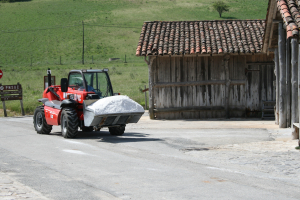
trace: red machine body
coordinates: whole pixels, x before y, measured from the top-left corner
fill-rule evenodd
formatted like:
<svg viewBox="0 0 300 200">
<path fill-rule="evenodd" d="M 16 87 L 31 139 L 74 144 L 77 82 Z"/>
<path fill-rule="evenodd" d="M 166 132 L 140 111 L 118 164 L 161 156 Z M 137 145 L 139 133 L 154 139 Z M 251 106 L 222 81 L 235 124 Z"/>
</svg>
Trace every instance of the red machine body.
<svg viewBox="0 0 300 200">
<path fill-rule="evenodd" d="M 61 110 L 53 108 L 46 106 L 44 107 L 45 117 L 47 124 L 52 125 L 60 125 L 60 118 Z"/>
<path fill-rule="evenodd" d="M 83 108 L 82 104 L 88 94 L 94 94 L 94 92 L 87 92 L 84 90 L 82 91 L 74 90 L 71 88 L 68 89 L 68 92 L 65 92 L 65 93 L 61 91 L 61 86 L 59 85 L 55 85 L 57 86 L 52 86 L 53 90 L 59 95 L 59 99 L 53 92 L 48 92 L 48 88 L 44 90 L 43 94 L 43 98 L 47 98 L 50 101 L 55 101 L 53 100 L 62 101 L 71 96 L 73 96 L 73 100 L 74 100 L 78 103 L 77 106 L 77 113 L 78 119 L 83 121 L 84 119 L 83 112 Z M 61 123 L 61 117 L 60 119 L 62 109 L 53 108 L 46 105 L 44 107 L 45 117 L 47 124 L 52 125 L 60 125 Z"/>
</svg>

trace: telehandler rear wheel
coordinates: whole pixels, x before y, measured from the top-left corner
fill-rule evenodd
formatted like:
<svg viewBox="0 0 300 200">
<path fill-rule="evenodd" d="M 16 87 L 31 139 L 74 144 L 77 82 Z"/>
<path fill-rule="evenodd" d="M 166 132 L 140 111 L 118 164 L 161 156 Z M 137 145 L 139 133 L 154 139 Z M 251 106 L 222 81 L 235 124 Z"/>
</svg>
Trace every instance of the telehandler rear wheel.
<svg viewBox="0 0 300 200">
<path fill-rule="evenodd" d="M 65 138 L 72 138 L 76 137 L 76 136 L 78 132 L 78 118 L 76 110 L 72 108 L 67 107 L 62 110 L 61 117 L 61 128 L 62 136 Z"/>
<path fill-rule="evenodd" d="M 44 106 L 38 106 L 35 110 L 33 120 L 34 127 L 38 134 L 48 134 L 50 133 L 52 129 L 52 125 L 48 125 L 45 118 L 44 110 Z"/>
<path fill-rule="evenodd" d="M 123 126 L 113 127 L 109 127 L 109 131 L 111 135 L 114 135 L 119 136 L 124 134 L 125 129 L 125 125 L 121 125 Z"/>
</svg>

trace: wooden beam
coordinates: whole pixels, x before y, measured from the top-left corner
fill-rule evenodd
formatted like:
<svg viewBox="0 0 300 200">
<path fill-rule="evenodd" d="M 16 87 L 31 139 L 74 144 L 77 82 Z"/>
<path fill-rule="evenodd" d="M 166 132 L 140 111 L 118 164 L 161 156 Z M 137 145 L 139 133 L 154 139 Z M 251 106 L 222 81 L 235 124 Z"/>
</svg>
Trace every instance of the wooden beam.
<svg viewBox="0 0 300 200">
<path fill-rule="evenodd" d="M 300 56 L 298 59 L 298 42 L 297 38 L 292 38 L 291 41 L 291 127 L 293 127 L 293 124 L 299 122 L 298 100 L 298 87 L 297 89 L 298 81 L 298 76 L 297 78 L 298 72 L 298 67 Z"/>
<path fill-rule="evenodd" d="M 282 23 L 284 21 L 282 20 L 273 19 L 272 22 L 275 23 Z"/>
<path fill-rule="evenodd" d="M 192 86 L 209 85 L 224 85 L 226 84 L 226 80 L 207 80 L 203 81 L 199 81 L 181 82 L 164 82 L 154 83 L 153 87 L 155 88 L 166 87 L 177 87 Z M 231 80 L 230 85 L 244 85 L 246 84 L 246 80 Z"/>
<path fill-rule="evenodd" d="M 275 124 L 279 125 L 279 88 L 280 90 L 279 85 L 279 77 L 280 73 L 279 68 L 278 51 L 278 50 L 276 47 L 274 54 L 275 69 L 274 73 L 275 71 L 276 81 L 276 105 L 275 109 L 276 107 L 275 114 Z"/>
<path fill-rule="evenodd" d="M 271 47 L 273 37 L 274 31 L 274 25 L 275 27 L 274 23 L 272 23 L 271 28 L 271 30 L 269 34 L 270 34 L 269 39 L 267 46 L 267 47 L 264 46 L 263 48 L 267 48 Z"/>
<path fill-rule="evenodd" d="M 299 119 L 300 120 L 300 45 L 298 45 L 298 82 L 297 86 L 298 92 L 298 103 L 297 101 L 298 107 L 298 115 Z M 299 121 L 299 125 L 300 123 Z"/>
<path fill-rule="evenodd" d="M 225 84 L 225 80 L 207 80 L 205 81 L 199 81 L 183 82 L 165 82 L 155 83 L 154 86 L 155 88 L 162 87 L 168 87 L 185 86 L 191 86 L 208 85 L 223 85 Z"/>
<path fill-rule="evenodd" d="M 154 119 L 154 114 L 153 110 L 154 108 L 153 91 L 154 80 L 153 65 L 153 61 L 158 58 L 154 57 L 149 57 L 149 61 L 147 61 L 148 66 L 149 78 L 149 113 L 150 119 Z"/>
<path fill-rule="evenodd" d="M 154 112 L 177 112 L 190 111 L 194 112 L 199 111 L 218 111 L 226 109 L 222 106 L 194 106 L 192 107 L 184 107 L 168 108 L 158 108 L 154 109 Z"/>
<path fill-rule="evenodd" d="M 4 113 L 4 116 L 7 117 L 6 107 L 5 102 L 6 101 L 2 101 Z"/>
<path fill-rule="evenodd" d="M 273 19 L 275 18 L 277 10 L 277 1 L 269 1 L 269 8 L 266 19 L 266 24 L 265 33 L 264 37 L 263 44 L 262 52 L 267 53 L 267 51 L 270 46 L 273 35 L 274 30 L 273 32 L 274 26 Z"/>
<path fill-rule="evenodd" d="M 224 61 L 225 77 L 226 82 L 225 91 L 225 104 L 226 118 L 230 118 L 229 109 L 229 103 L 230 87 L 231 81 L 230 81 L 229 64 L 229 57 L 230 59 L 229 55 L 226 55 L 224 58 L 223 63 Z"/>
<path fill-rule="evenodd" d="M 6 101 L 2 101 L 4 113 L 4 117 L 7 117 L 6 107 L 5 102 Z M 0 94 L 0 96 L 0 98 L 2 94 L 1 93 L 3 93 L 3 90 Z M 0 89 L 2 85 L 0 82 Z"/>
<path fill-rule="evenodd" d="M 286 39 L 286 104 L 287 116 L 286 121 L 287 127 L 291 127 L 291 73 L 291 53 L 290 49 L 291 47 L 290 43 L 290 39 Z"/>
<path fill-rule="evenodd" d="M 283 24 L 281 23 L 279 23 L 278 29 L 279 35 L 278 42 L 279 52 L 278 50 L 279 58 L 279 66 L 280 74 L 279 85 L 280 89 L 279 102 L 279 127 L 282 128 L 287 128 L 287 124 L 286 120 L 287 116 L 286 88 L 286 33 L 285 35 L 286 31 L 283 28 Z"/>
<path fill-rule="evenodd" d="M 246 82 L 248 81 L 244 80 L 230 80 L 230 85 L 246 85 Z"/>
<path fill-rule="evenodd" d="M 248 62 L 245 64 L 250 65 L 274 65 L 274 62 Z"/>
<path fill-rule="evenodd" d="M 221 106 L 195 106 L 191 107 L 184 107 L 166 108 L 158 108 L 154 109 L 155 114 L 156 113 L 167 112 L 182 112 L 186 111 L 191 112 L 208 111 L 224 111 L 225 109 L 225 107 Z M 241 111 L 245 112 L 246 108 L 242 106 L 240 107 L 230 107 L 230 111 Z"/>
</svg>

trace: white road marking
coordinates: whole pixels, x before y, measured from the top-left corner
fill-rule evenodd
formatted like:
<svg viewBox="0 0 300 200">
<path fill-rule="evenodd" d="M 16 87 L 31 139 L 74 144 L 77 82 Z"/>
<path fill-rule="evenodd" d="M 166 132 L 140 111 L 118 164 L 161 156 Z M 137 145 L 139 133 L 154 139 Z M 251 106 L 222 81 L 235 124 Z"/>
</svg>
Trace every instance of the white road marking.
<svg viewBox="0 0 300 200">
<path fill-rule="evenodd" d="M 85 144 L 77 141 L 65 140 L 65 142 L 76 144 L 80 144 L 82 145 Z"/>
<path fill-rule="evenodd" d="M 222 168 L 212 167 L 208 167 L 206 168 L 211 169 L 223 171 L 235 173 L 240 174 L 247 175 L 249 175 L 241 172 L 240 172 L 228 169 Z"/>
<path fill-rule="evenodd" d="M 62 151 L 64 151 L 64 152 L 76 154 L 83 155 L 90 155 L 88 154 L 87 154 L 81 151 L 77 150 L 68 150 L 66 149 Z"/>
<path fill-rule="evenodd" d="M 69 153 L 80 155 L 90 156 L 95 157 L 99 157 L 99 156 L 91 154 L 86 153 L 79 150 L 64 149 L 63 151 Z"/>
<path fill-rule="evenodd" d="M 81 142 L 69 140 L 64 140 L 65 142 L 74 144 L 87 146 L 93 148 L 95 148 L 95 146 Z"/>
</svg>

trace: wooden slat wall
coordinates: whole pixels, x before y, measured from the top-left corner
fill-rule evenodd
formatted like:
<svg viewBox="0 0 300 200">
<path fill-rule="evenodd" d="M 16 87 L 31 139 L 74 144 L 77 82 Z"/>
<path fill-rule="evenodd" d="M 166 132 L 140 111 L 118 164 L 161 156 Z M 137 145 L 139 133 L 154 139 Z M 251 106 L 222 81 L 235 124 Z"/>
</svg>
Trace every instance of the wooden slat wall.
<svg viewBox="0 0 300 200">
<path fill-rule="evenodd" d="M 161 119 L 189 119 L 222 118 L 226 117 L 225 109 L 226 87 L 225 83 L 226 79 L 225 75 L 224 60 L 224 56 L 199 56 L 190 57 L 180 56 L 175 57 L 167 56 L 158 56 L 152 63 L 154 85 L 153 92 L 154 109 L 156 118 Z M 239 117 L 252 116 L 256 116 L 261 109 L 261 100 L 275 100 L 275 86 L 273 86 L 274 77 L 274 65 L 246 65 L 250 62 L 263 62 L 272 61 L 272 56 L 260 55 L 240 56 L 230 56 L 229 63 L 229 78 L 231 82 L 229 93 L 229 103 L 230 117 Z M 182 86 L 163 85 L 167 83 L 184 83 L 185 82 L 193 83 Z M 203 85 L 201 81 L 215 81 L 215 84 L 211 84 Z M 261 70 L 245 73 L 245 69 Z M 170 107 L 169 111 L 162 110 Z M 198 84 L 193 85 L 194 81 Z M 181 109 L 187 108 L 185 111 Z"/>
<path fill-rule="evenodd" d="M 260 113 L 262 106 L 262 100 L 276 101 L 276 90 L 274 82 L 276 79 L 274 72 L 274 65 L 265 65 L 259 64 L 261 65 L 248 65 L 248 70 L 260 70 L 247 73 L 247 109 L 248 113 L 247 114 L 248 117 L 260 117 Z M 267 62 L 274 58 L 273 57 L 269 58 L 263 55 L 259 55 L 255 56 L 246 56 L 246 62 L 253 62 L 251 63 L 260 62 Z"/>
<path fill-rule="evenodd" d="M 246 104 L 247 101 L 246 96 L 246 84 L 242 85 L 230 85 L 230 88 L 229 105 L 231 109 L 232 107 L 230 115 L 234 117 L 243 117 L 245 116 Z M 246 82 L 245 67 L 240 67 L 245 65 L 246 60 L 245 56 L 235 56 L 230 58 L 229 64 L 230 78 L 232 80 L 244 80 Z M 233 108 L 238 109 L 236 108 L 241 109 L 240 111 L 234 110 L 233 109 Z"/>
</svg>

